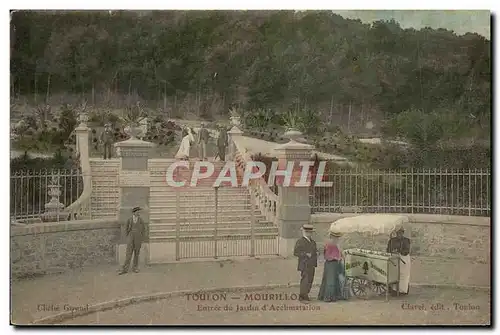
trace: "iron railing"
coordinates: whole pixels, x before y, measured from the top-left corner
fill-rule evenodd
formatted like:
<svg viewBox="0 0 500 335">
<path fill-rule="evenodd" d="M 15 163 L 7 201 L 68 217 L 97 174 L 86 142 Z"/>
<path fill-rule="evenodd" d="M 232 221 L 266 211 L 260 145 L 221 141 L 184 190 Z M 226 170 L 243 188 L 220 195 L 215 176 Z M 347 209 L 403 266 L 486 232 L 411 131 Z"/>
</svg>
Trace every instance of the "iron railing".
<svg viewBox="0 0 500 335">
<path fill-rule="evenodd" d="M 65 221 L 69 219 L 63 210 L 68 206 L 78 199 L 83 191 L 83 174 L 78 170 L 20 170 L 13 173 L 10 178 L 10 202 L 11 222 L 23 222 L 25 223 L 45 221 Z"/>
<path fill-rule="evenodd" d="M 491 216 L 491 175 L 489 169 L 454 170 L 450 169 L 429 169 L 423 170 L 411 169 L 409 170 L 374 170 L 370 171 L 350 170 L 339 170 L 324 176 L 323 180 L 333 182 L 332 187 L 311 187 L 310 202 L 313 212 L 354 212 L 377 213 L 416 213 L 475 216 Z"/>
</svg>

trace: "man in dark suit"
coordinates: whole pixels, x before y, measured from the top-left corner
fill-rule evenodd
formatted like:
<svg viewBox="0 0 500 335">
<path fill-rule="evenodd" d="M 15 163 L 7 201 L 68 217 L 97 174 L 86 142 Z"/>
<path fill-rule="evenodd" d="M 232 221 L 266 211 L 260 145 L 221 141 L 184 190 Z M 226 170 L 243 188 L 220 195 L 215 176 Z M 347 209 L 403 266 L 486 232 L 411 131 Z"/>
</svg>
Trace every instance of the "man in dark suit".
<svg viewBox="0 0 500 335">
<path fill-rule="evenodd" d="M 222 126 L 219 131 L 219 135 L 217 140 L 218 154 L 219 157 L 221 161 L 225 161 L 225 157 L 226 149 L 228 145 L 228 136 L 227 131 L 225 126 Z"/>
<path fill-rule="evenodd" d="M 139 216 L 140 207 L 134 207 L 132 211 L 132 217 L 127 220 L 126 228 L 127 244 L 126 255 L 126 259 L 122 269 L 119 273 L 120 275 L 128 272 L 132 256 L 132 254 L 134 255 L 133 266 L 133 272 L 139 272 L 138 268 L 139 256 L 141 245 L 147 233 L 146 224 L 143 219 Z"/>
<path fill-rule="evenodd" d="M 104 151 L 103 158 L 106 159 L 111 159 L 112 153 L 112 147 L 114 140 L 114 134 L 111 128 L 111 124 L 107 123 L 104 130 L 101 134 L 100 137 L 100 141 L 103 146 Z"/>
<path fill-rule="evenodd" d="M 399 284 L 389 288 L 390 293 L 394 295 L 401 294 L 406 295 L 409 291 L 409 286 L 411 267 L 411 259 L 410 255 L 411 243 L 410 239 L 404 236 L 405 231 L 403 226 L 398 226 L 392 234 L 387 246 L 387 253 L 398 254 L 400 258 L 400 273 Z"/>
<path fill-rule="evenodd" d="M 395 234 L 396 236 L 390 238 L 387 248 L 387 253 L 395 253 L 403 255 L 401 256 L 405 256 L 409 255 L 410 251 L 410 247 L 411 243 L 410 239 L 404 236 L 404 231 L 405 233 L 404 227 L 400 226 L 396 231 Z"/>
<path fill-rule="evenodd" d="M 313 226 L 309 224 L 306 224 L 302 226 L 303 237 L 296 242 L 294 250 L 294 256 L 298 257 L 298 265 L 297 270 L 301 272 L 300 288 L 299 301 L 304 302 L 311 300 L 308 295 L 311 289 L 317 264 L 317 250 L 316 243 L 312 238 Z"/>
<path fill-rule="evenodd" d="M 205 127 L 205 123 L 202 123 L 199 132 L 198 136 L 198 140 L 197 142 L 199 146 L 199 153 L 200 161 L 205 161 L 206 159 L 206 154 L 207 146 L 209 139 L 210 136 L 208 131 Z"/>
</svg>

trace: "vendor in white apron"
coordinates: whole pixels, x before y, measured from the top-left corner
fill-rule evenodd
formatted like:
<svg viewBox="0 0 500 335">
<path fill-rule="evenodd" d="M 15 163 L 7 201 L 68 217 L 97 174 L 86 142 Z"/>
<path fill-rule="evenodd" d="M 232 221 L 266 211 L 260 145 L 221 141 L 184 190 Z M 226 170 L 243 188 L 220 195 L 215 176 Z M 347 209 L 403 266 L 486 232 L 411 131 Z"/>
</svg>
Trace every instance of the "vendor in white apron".
<svg viewBox="0 0 500 335">
<path fill-rule="evenodd" d="M 409 284 L 411 267 L 410 248 L 410 239 L 404 236 L 405 231 L 403 226 L 398 226 L 395 230 L 391 236 L 396 235 L 396 236 L 390 238 L 387 248 L 387 253 L 400 254 L 400 273 L 399 290 L 400 294 L 407 294 L 409 289 Z M 397 289 L 397 285 L 394 285 L 391 291 L 395 292 Z"/>
</svg>

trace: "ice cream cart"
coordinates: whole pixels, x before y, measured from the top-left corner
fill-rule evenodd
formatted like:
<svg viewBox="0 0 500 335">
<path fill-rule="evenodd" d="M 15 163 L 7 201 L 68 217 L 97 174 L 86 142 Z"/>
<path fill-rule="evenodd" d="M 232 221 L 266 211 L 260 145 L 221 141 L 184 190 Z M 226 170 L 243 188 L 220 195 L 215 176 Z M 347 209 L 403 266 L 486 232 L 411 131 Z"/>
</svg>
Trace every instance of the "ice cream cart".
<svg viewBox="0 0 500 335">
<path fill-rule="evenodd" d="M 380 251 L 357 248 L 351 248 L 344 251 L 344 264 L 347 283 L 350 287 L 351 294 L 360 298 L 367 298 L 375 294 L 380 295 L 385 294 L 387 301 L 390 286 L 396 285 L 396 292 L 399 292 L 400 269 L 400 254 L 393 254 Z M 369 214 L 350 217 L 341 219 L 332 223 L 330 229 L 346 234 L 357 232 L 369 232 L 372 237 L 381 234 L 385 235 L 389 239 L 392 233 L 402 226 L 407 225 L 409 221 L 406 216 L 386 214 Z"/>
</svg>

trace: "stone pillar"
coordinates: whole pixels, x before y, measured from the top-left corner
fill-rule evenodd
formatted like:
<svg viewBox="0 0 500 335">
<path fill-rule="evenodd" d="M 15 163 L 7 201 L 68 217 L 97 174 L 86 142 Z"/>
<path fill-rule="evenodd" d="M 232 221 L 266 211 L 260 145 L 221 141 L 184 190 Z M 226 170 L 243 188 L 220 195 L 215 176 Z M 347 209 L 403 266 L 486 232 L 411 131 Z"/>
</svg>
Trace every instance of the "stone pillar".
<svg viewBox="0 0 500 335">
<path fill-rule="evenodd" d="M 133 208 L 137 206 L 143 208 L 140 214 L 149 227 L 149 214 L 150 176 L 148 166 L 148 161 L 153 143 L 143 141 L 132 137 L 131 139 L 114 144 L 121 161 L 119 176 L 119 181 L 120 197 L 118 213 L 118 219 L 121 225 L 121 238 L 117 253 L 119 265 L 122 265 L 125 259 L 126 247 L 126 234 L 125 227 L 127 219 L 131 217 Z M 147 264 L 149 259 L 149 246 L 148 244 L 149 232 L 148 228 L 146 239 L 143 244 L 140 255 L 140 264 Z"/>
<path fill-rule="evenodd" d="M 235 144 L 235 138 L 237 141 L 237 138 L 242 136 L 243 132 L 236 126 L 233 126 L 231 130 L 228 132 L 229 140 L 229 146 L 227 156 L 227 160 L 234 160 L 235 158 L 236 152 L 237 150 Z"/>
<path fill-rule="evenodd" d="M 300 229 L 303 224 L 311 223 L 311 209 L 309 201 L 309 187 L 305 186 L 291 186 L 278 186 L 277 222 L 280 233 L 280 255 L 286 257 L 292 256 L 295 243 L 302 234 Z M 313 146 L 301 143 L 295 141 L 295 138 L 302 136 L 300 132 L 294 130 L 284 133 L 286 137 L 290 138 L 290 142 L 280 146 L 275 149 L 279 160 L 287 163 L 293 161 L 295 164 L 295 169 L 299 168 L 299 162 L 311 160 Z M 285 163 L 283 169 L 287 168 Z"/>
<path fill-rule="evenodd" d="M 78 126 L 75 130 L 75 148 L 76 154 L 80 154 L 80 156 L 82 155 L 82 151 L 84 151 L 86 147 L 88 151 L 89 141 L 89 134 L 90 128 L 88 128 L 87 124 L 88 118 L 88 114 L 83 112 L 78 115 L 80 124 Z"/>
</svg>

